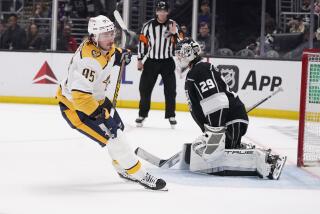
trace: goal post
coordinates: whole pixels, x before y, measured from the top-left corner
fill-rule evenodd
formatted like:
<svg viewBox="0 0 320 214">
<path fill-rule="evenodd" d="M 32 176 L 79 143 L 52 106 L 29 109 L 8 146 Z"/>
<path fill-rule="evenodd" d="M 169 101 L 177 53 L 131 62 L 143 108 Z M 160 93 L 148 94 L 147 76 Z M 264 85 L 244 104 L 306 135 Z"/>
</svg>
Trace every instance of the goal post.
<svg viewBox="0 0 320 214">
<path fill-rule="evenodd" d="M 308 49 L 303 52 L 302 59 L 302 69 L 301 80 L 300 99 L 299 122 L 298 141 L 298 145 L 297 164 L 299 167 L 303 166 L 307 166 L 320 165 L 320 50 L 314 49 Z"/>
</svg>

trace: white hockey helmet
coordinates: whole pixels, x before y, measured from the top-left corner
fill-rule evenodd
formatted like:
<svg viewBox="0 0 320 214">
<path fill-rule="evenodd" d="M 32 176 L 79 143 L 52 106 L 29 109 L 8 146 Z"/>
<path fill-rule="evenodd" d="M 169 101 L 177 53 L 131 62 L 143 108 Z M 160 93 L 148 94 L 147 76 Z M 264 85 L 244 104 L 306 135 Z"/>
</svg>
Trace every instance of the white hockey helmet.
<svg viewBox="0 0 320 214">
<path fill-rule="evenodd" d="M 113 22 L 108 18 L 106 16 L 100 15 L 99 16 L 93 17 L 89 19 L 88 27 L 88 31 L 89 35 L 93 35 L 96 42 L 98 41 L 99 35 L 99 34 L 112 31 L 115 31 L 115 26 Z"/>
<path fill-rule="evenodd" d="M 198 57 L 201 52 L 201 49 L 199 43 L 195 41 L 190 38 L 184 38 L 184 39 L 178 42 L 176 47 L 175 54 L 177 58 L 181 68 L 184 68 L 188 66 L 192 60 L 193 60 L 197 57 Z"/>
</svg>

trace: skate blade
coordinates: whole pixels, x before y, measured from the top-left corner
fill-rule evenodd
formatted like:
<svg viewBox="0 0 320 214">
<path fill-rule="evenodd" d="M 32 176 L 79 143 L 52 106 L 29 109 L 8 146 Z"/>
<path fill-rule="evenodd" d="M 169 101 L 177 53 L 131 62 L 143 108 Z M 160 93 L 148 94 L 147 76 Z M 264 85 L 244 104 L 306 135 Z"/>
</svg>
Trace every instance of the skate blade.
<svg viewBox="0 0 320 214">
<path fill-rule="evenodd" d="M 175 129 L 175 126 L 177 125 L 171 125 L 171 129 Z"/>
<path fill-rule="evenodd" d="M 140 123 L 136 123 L 136 127 L 140 127 L 138 128 L 143 127 L 143 126 L 142 122 L 140 125 Z"/>
<path fill-rule="evenodd" d="M 136 183 L 139 182 L 134 180 L 124 178 L 121 178 L 123 182 L 124 181 L 126 183 L 133 183 L 131 184 Z"/>
<path fill-rule="evenodd" d="M 137 183 L 138 181 L 139 180 L 135 180 L 131 179 L 119 174 L 120 179 L 126 183 Z"/>
<path fill-rule="evenodd" d="M 159 192 L 157 191 L 162 192 L 168 192 L 168 188 L 166 187 L 165 187 L 161 189 L 152 189 L 145 187 L 144 188 L 148 191 L 155 192 Z"/>
</svg>

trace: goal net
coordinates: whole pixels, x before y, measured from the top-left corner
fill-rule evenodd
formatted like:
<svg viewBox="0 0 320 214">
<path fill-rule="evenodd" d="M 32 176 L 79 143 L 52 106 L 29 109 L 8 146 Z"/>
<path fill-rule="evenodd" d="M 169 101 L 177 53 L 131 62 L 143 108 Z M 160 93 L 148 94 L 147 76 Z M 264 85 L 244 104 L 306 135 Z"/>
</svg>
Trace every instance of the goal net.
<svg viewBox="0 0 320 214">
<path fill-rule="evenodd" d="M 297 166 L 305 166 L 320 165 L 320 52 L 316 52 L 315 50 L 307 50 L 303 53 L 302 60 L 301 92 L 300 97 L 299 125 L 298 148 L 298 153 Z"/>
</svg>

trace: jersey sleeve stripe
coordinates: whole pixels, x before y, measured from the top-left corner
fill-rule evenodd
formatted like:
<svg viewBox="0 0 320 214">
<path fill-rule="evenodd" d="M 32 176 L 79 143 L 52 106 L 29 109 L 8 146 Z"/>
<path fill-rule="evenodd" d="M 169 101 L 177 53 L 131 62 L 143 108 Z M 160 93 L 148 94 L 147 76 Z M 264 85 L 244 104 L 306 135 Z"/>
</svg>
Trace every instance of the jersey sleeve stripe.
<svg viewBox="0 0 320 214">
<path fill-rule="evenodd" d="M 204 114 L 207 115 L 211 114 L 211 113 L 215 112 L 224 108 L 229 108 L 229 102 L 228 98 L 225 93 L 216 93 L 218 94 L 214 94 L 200 101 L 200 104 L 202 108 Z"/>
</svg>

